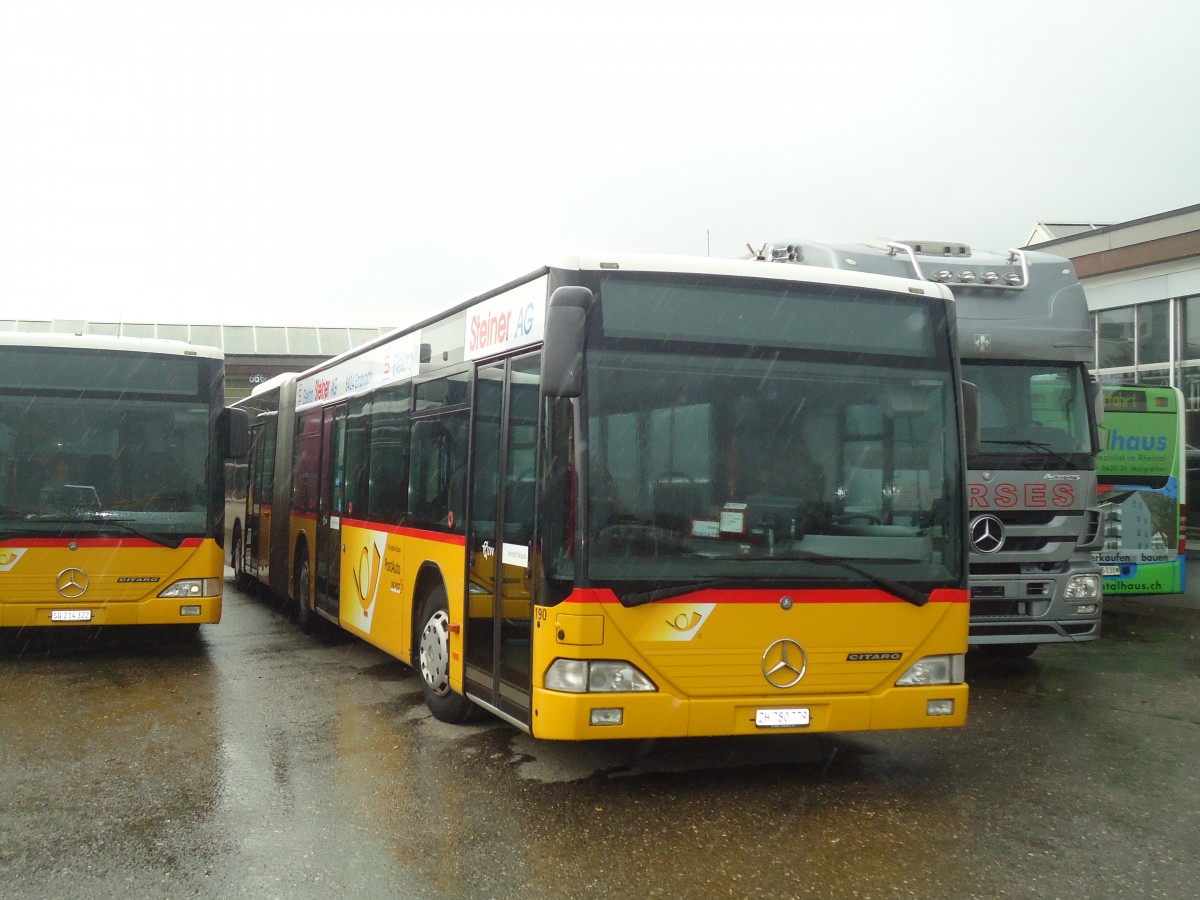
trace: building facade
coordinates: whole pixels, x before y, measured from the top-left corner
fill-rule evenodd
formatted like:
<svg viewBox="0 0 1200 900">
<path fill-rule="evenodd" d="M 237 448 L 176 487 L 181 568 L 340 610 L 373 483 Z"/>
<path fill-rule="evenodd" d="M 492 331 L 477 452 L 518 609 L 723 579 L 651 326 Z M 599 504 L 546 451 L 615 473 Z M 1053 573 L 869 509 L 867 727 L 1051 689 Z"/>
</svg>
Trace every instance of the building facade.
<svg viewBox="0 0 1200 900">
<path fill-rule="evenodd" d="M 1126 222 L 1106 225 L 1086 223 L 1038 223 L 1026 247 L 1070 258 L 1083 285 L 1094 322 L 1094 373 L 1103 384 L 1136 384 L 1178 387 L 1184 395 L 1187 443 L 1186 503 L 1193 510 L 1200 505 L 1200 400 L 1200 204 Z M 1193 542 L 1200 541 L 1200 516 L 1188 524 L 1188 538 Z M 1123 521 L 1114 526 L 1119 530 L 1133 524 Z"/>
<path fill-rule="evenodd" d="M 1200 447 L 1200 204 L 1119 224 L 1039 223 L 1026 247 L 1070 258 L 1085 289 L 1095 331 L 1095 372 L 1101 383 L 1179 386 L 1186 401 L 1188 444 Z"/>
</svg>

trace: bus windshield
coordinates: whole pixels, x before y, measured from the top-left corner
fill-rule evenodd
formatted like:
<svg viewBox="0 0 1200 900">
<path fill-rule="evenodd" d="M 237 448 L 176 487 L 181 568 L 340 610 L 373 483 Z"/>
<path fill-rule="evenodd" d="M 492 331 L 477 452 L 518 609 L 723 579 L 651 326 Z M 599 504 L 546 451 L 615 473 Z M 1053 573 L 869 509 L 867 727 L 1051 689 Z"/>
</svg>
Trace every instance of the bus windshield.
<svg viewBox="0 0 1200 900">
<path fill-rule="evenodd" d="M 1022 461 L 1036 456 L 1048 469 L 1092 468 L 1094 451 L 1089 420 L 1090 397 L 1082 364 L 1060 363 L 1000 363 L 963 360 L 963 379 L 978 386 L 980 398 L 980 459 L 971 461 L 973 467 L 1024 468 Z"/>
<path fill-rule="evenodd" d="M 11 535 L 139 536 L 169 543 L 210 531 L 212 502 L 209 491 L 211 411 L 207 399 L 201 396 L 211 379 L 199 378 L 202 361 L 186 358 L 168 360 L 165 371 L 153 357 L 113 354 L 110 366 L 92 358 L 87 383 L 72 376 L 70 364 L 55 368 L 67 354 L 53 348 L 40 348 L 34 353 L 10 353 L 25 365 L 0 372 L 5 388 L 0 404 L 0 532 Z"/>
<path fill-rule="evenodd" d="M 769 581 L 800 572 L 822 581 L 867 582 L 868 574 L 824 565 L 824 556 L 860 563 L 874 575 L 921 583 L 951 583 L 959 577 L 958 531 L 950 527 L 958 498 L 945 496 L 943 472 L 957 469 L 951 381 L 928 371 L 859 365 L 842 367 L 780 358 L 753 360 L 679 354 L 631 354 L 600 351 L 589 360 L 588 576 L 592 584 L 693 582 L 726 578 Z"/>
<path fill-rule="evenodd" d="M 953 383 L 947 353 L 932 344 L 931 305 L 913 297 L 886 295 L 831 299 L 804 285 L 774 285 L 772 295 L 737 284 L 723 296 L 731 314 L 696 317 L 711 324 L 704 334 L 685 313 L 699 302 L 717 303 L 719 291 L 708 286 L 702 295 L 692 285 L 622 283 L 618 292 L 609 281 L 603 295 L 603 333 L 590 340 L 586 376 L 586 583 L 614 588 L 619 597 L 665 588 L 788 583 L 877 586 L 886 578 L 932 588 L 961 578 L 961 498 L 954 494 L 959 466 Z"/>
</svg>

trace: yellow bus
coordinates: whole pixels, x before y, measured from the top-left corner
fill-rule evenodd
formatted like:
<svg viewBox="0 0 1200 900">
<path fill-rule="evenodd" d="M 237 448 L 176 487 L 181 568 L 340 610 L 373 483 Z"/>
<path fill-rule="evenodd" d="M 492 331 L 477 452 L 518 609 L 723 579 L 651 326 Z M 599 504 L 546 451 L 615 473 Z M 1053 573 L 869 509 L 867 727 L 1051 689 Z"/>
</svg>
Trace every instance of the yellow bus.
<svg viewBox="0 0 1200 900">
<path fill-rule="evenodd" d="M 248 438 L 245 413 L 224 410 L 222 353 L 217 349 L 164 340 L 0 332 L 0 627 L 135 625 L 195 625 L 220 621 L 223 575 L 221 540 L 224 505 L 223 470 L 225 458 L 244 454 Z"/>
<path fill-rule="evenodd" d="M 415 668 L 434 716 L 458 723 L 486 710 L 537 737 L 568 740 L 948 727 L 965 722 L 968 606 L 964 515 L 964 406 L 953 344 L 951 296 L 942 284 L 805 267 L 766 267 L 752 261 L 609 255 L 553 264 L 296 375 L 282 376 L 243 402 L 254 429 L 246 503 L 231 519 L 231 563 L 242 582 L 260 581 L 293 607 L 302 629 L 338 625 Z"/>
</svg>

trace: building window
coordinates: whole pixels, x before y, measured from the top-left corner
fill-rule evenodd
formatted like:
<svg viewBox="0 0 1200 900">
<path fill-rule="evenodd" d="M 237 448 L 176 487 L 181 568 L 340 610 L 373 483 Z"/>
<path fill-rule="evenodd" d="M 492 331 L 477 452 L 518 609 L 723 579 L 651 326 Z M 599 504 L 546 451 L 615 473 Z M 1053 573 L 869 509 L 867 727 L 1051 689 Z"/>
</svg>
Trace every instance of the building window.
<svg viewBox="0 0 1200 900">
<path fill-rule="evenodd" d="M 1138 371 L 1136 381 L 1140 385 L 1160 387 L 1167 387 L 1171 386 L 1171 373 L 1169 369 L 1149 369 Z"/>
<path fill-rule="evenodd" d="M 217 347 L 221 349 L 222 345 L 221 325 L 192 325 L 191 330 L 190 339 L 193 344 Z"/>
<path fill-rule="evenodd" d="M 1122 308 L 1099 311 L 1096 316 L 1098 340 L 1099 368 L 1103 369 L 1134 366 L 1135 362 L 1135 310 L 1132 306 Z"/>
<path fill-rule="evenodd" d="M 187 342 L 189 338 L 187 325 L 173 324 L 158 324 L 156 331 L 156 335 L 159 339 L 163 339 Z"/>
<path fill-rule="evenodd" d="M 1136 305 L 1137 331 L 1137 365 L 1141 366 L 1170 363 L 1170 300 L 1160 300 Z"/>
<path fill-rule="evenodd" d="M 279 326 L 255 326 L 255 340 L 256 352 L 260 354 L 279 355 L 286 355 L 288 351 L 285 329 Z"/>
<path fill-rule="evenodd" d="M 255 353 L 253 326 L 224 326 L 224 350 L 226 354 L 234 354 L 251 355 Z"/>
<path fill-rule="evenodd" d="M 1194 359 L 1200 359 L 1200 296 L 1192 296 L 1181 299 L 1181 306 L 1183 319 L 1181 328 L 1182 338 L 1181 359 L 1185 360 Z"/>
</svg>

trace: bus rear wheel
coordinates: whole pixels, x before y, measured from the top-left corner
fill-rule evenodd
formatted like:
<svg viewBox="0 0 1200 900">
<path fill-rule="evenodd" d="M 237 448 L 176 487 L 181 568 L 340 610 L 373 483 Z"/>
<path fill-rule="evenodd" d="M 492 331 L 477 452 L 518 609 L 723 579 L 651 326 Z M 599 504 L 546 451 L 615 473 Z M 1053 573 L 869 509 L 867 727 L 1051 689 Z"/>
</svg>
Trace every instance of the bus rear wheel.
<svg viewBox="0 0 1200 900">
<path fill-rule="evenodd" d="M 445 588 L 439 585 L 427 595 L 421 609 L 419 640 L 417 652 L 417 668 L 421 677 L 424 700 L 430 711 L 438 720 L 452 724 L 461 724 L 474 718 L 477 708 L 463 696 L 454 692 L 450 685 L 449 674 L 450 657 L 448 600 Z"/>
<path fill-rule="evenodd" d="M 240 526 L 235 526 L 233 531 L 231 552 L 232 558 L 232 567 L 234 571 L 234 583 L 237 588 L 244 590 L 249 587 L 251 580 L 245 569 L 245 543 Z"/>
<path fill-rule="evenodd" d="M 299 628 L 306 634 L 313 634 L 318 630 L 320 618 L 311 605 L 311 566 L 306 548 L 302 548 L 301 552 L 297 556 L 294 578 L 295 601 L 294 607 Z"/>
</svg>

